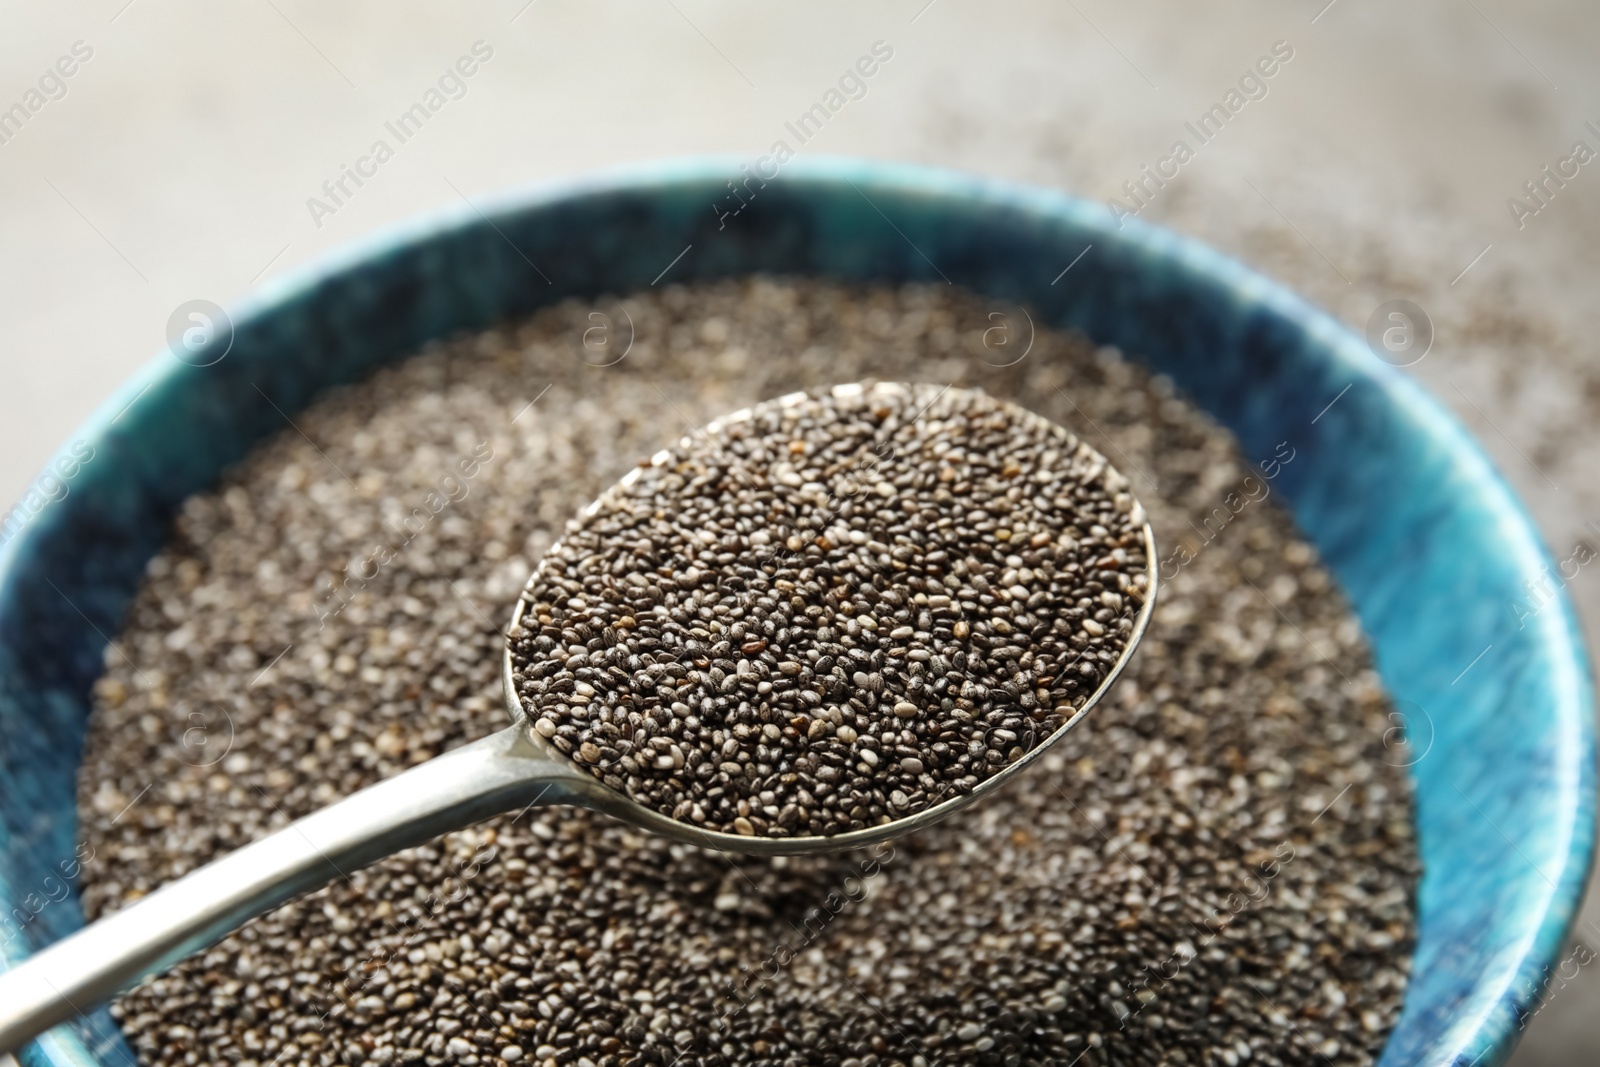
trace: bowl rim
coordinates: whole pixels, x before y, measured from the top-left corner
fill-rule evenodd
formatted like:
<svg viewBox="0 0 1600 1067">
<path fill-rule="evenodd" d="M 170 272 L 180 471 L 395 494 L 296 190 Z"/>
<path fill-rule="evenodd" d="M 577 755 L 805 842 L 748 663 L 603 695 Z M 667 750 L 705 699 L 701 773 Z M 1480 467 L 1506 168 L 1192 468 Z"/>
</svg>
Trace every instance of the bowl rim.
<svg viewBox="0 0 1600 1067">
<path fill-rule="evenodd" d="M 1527 510 L 1465 427 L 1416 380 L 1377 358 L 1355 331 L 1283 285 L 1198 241 L 1137 218 L 1118 219 L 1108 207 L 1060 191 L 946 168 L 850 157 L 802 156 L 782 165 L 782 176 L 817 182 L 856 182 L 1063 220 L 1185 269 L 1290 323 L 1323 355 L 1352 376 L 1378 385 L 1423 434 L 1442 445 L 1494 524 L 1494 530 L 1519 574 L 1535 576 L 1554 561 Z M 1572 598 L 1564 587 L 1557 592 L 1557 610 L 1541 610 L 1529 619 L 1548 654 L 1552 743 L 1571 758 L 1552 768 L 1545 787 L 1558 795 L 1558 809 L 1567 813 L 1560 871 L 1539 871 L 1547 884 L 1534 925 L 1521 940 L 1519 952 L 1479 979 L 1490 983 L 1441 1027 L 1451 1054 L 1437 1062 L 1492 1063 L 1504 1059 L 1537 996 L 1539 966 L 1553 961 L 1581 906 L 1594 846 L 1594 695 L 1587 650 Z M 564 201 L 620 192 L 646 193 L 673 185 L 735 175 L 746 157 L 720 154 L 642 161 L 535 182 L 420 213 L 335 247 L 257 286 L 224 308 L 235 324 L 264 319 L 326 282 L 358 272 L 373 261 L 501 216 L 557 207 Z M 162 349 L 98 406 L 44 466 L 69 455 L 71 440 L 99 441 L 112 432 L 113 424 L 147 392 L 186 369 Z M 99 1062 L 77 1038 L 58 1029 L 24 1050 L 25 1062 L 89 1066 Z M 13 572 L 40 526 L 31 522 L 0 546 L 0 600 L 6 596 Z"/>
</svg>

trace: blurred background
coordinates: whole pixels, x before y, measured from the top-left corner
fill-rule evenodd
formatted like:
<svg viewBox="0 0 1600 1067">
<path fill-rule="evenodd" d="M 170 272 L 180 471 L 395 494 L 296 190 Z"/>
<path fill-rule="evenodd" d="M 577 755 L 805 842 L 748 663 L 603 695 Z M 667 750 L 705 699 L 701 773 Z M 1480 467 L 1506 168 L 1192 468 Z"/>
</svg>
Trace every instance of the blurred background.
<svg viewBox="0 0 1600 1067">
<path fill-rule="evenodd" d="M 1400 5 L 1348 0 L 1229 4 L 904 0 L 878 4 L 722 5 L 696 0 L 590 3 L 550 0 L 322 5 L 303 0 L 110 0 L 54 5 L 0 4 L 0 501 L 22 499 L 49 457 L 134 369 L 163 349 L 169 315 L 195 298 L 228 305 L 262 282 L 399 219 L 522 184 L 637 160 L 706 152 L 762 156 L 856 59 L 882 40 L 893 57 L 802 151 L 939 164 L 1121 202 L 1283 280 L 1360 331 L 1389 300 L 1411 300 L 1433 323 L 1432 348 L 1409 369 L 1477 434 L 1533 511 L 1557 559 L 1588 558 L 1600 547 L 1600 307 L 1593 287 L 1600 261 L 1600 165 L 1574 145 L 1600 150 L 1600 10 L 1573 0 L 1441 0 Z M 1600 979 L 1588 969 L 1549 997 L 1512 1061 L 1520 1067 L 1571 1062 L 1600 1035 Z M 1125 190 L 1197 122 L 1268 55 L 1280 60 L 1239 111 L 1141 207 Z M 402 145 L 385 129 L 476 44 L 481 63 L 463 90 Z M 324 189 L 382 137 L 397 150 L 336 202 Z M 1582 566 L 1567 584 L 1594 635 L 1600 609 L 1600 566 Z M 1600 903 L 1592 898 L 1573 937 L 1600 948 Z"/>
</svg>

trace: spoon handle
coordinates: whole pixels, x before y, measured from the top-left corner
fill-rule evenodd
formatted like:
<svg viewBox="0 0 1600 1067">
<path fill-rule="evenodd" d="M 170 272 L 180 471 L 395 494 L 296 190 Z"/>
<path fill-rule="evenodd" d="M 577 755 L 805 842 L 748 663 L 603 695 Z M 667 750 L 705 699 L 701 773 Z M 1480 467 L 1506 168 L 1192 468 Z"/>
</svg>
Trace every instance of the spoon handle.
<svg viewBox="0 0 1600 1067">
<path fill-rule="evenodd" d="M 194 871 L 48 947 L 0 977 L 0 1051 L 13 1052 L 38 1034 L 102 1003 L 141 978 L 215 942 L 254 917 L 388 855 L 497 814 L 539 804 L 570 802 L 586 787 L 574 769 L 537 749 L 520 723 L 438 757 L 352 795 Z"/>
</svg>

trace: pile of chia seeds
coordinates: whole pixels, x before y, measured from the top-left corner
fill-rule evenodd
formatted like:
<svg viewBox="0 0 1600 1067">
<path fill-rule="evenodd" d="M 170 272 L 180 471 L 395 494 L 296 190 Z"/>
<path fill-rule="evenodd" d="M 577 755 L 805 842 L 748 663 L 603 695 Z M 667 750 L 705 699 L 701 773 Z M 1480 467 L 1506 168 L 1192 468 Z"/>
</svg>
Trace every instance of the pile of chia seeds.
<svg viewBox="0 0 1600 1067">
<path fill-rule="evenodd" d="M 763 403 L 686 436 L 605 492 L 539 563 L 520 625 L 510 634 L 515 684 L 529 720 L 550 745 L 642 804 L 697 827 L 748 836 L 820 836 L 885 824 L 971 792 L 1063 727 L 1111 673 L 1126 647 L 1148 586 L 1143 510 L 1104 457 L 1054 424 L 978 391 L 933 385 L 848 383 Z"/>
<path fill-rule="evenodd" d="M 1162 588 L 1149 633 L 1112 694 L 1015 784 L 939 826 L 856 855 L 752 860 L 666 842 L 600 816 L 561 807 L 507 816 L 390 858 L 278 910 L 118 999 L 113 1014 L 144 1064 L 792 1065 L 1372 1063 L 1400 1010 L 1413 934 L 1412 897 L 1418 870 L 1403 749 L 1389 749 L 1389 710 L 1356 619 L 1276 502 L 1273 478 L 1294 461 L 1294 441 L 1252 457 L 1162 380 L 1080 339 L 1040 330 L 1021 361 L 984 346 L 998 307 L 949 287 L 867 288 L 757 278 L 552 308 L 528 320 L 440 345 L 322 400 L 185 509 L 107 657 L 80 782 L 86 909 L 98 916 L 331 800 L 504 726 L 499 673 L 503 626 L 529 573 L 576 513 L 635 464 L 720 415 L 795 390 L 871 378 L 979 387 L 1070 428 L 1127 474 L 1156 531 Z"/>
</svg>

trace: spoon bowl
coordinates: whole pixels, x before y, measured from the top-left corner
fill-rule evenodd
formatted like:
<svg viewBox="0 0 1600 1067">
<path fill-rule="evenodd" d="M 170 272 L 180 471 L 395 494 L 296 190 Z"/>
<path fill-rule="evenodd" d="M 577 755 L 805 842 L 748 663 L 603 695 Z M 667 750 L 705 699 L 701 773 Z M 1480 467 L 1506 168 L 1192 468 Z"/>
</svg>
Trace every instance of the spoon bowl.
<svg viewBox="0 0 1600 1067">
<path fill-rule="evenodd" d="M 1143 550 L 1147 565 L 1140 574 L 1145 583 L 1142 602 L 1129 620 L 1131 629 L 1119 656 L 1097 685 L 1043 737 L 1036 737 L 999 772 L 930 805 L 878 825 L 823 835 L 767 837 L 721 832 L 667 816 L 597 781 L 598 789 L 584 789 L 581 803 L 677 841 L 724 852 L 771 856 L 831 853 L 869 846 L 931 825 L 1006 786 L 1082 720 L 1119 678 L 1147 628 L 1156 599 L 1155 540 L 1149 522 L 1141 522 Z M 607 506 L 622 506 L 621 500 L 649 470 L 662 471 L 679 462 L 695 445 L 709 445 L 714 453 L 729 428 L 752 421 L 758 413 L 776 411 L 791 419 L 804 418 L 802 411 L 818 394 L 799 391 L 722 417 L 682 438 L 677 450 L 663 449 L 623 477 L 586 508 L 578 524 L 594 518 Z M 1083 448 L 1102 464 L 1106 462 L 1062 427 L 1015 404 L 983 397 L 984 404 L 1003 412 L 1008 420 L 1068 449 Z M 514 609 L 508 634 L 518 632 L 552 561 L 562 555 L 563 540 L 556 541 L 541 558 Z M 906 401 L 905 387 L 896 383 L 853 383 L 831 387 L 830 398 L 879 398 L 880 402 Z M 503 687 L 508 709 L 514 721 L 527 721 L 529 711 L 517 694 L 516 656 L 509 640 L 503 653 Z M 534 731 L 528 731 L 533 744 L 545 749 L 557 761 L 571 764 Z M 935 398 L 946 396 L 951 388 L 946 386 Z M 928 409 L 920 399 L 912 406 Z"/>
</svg>

